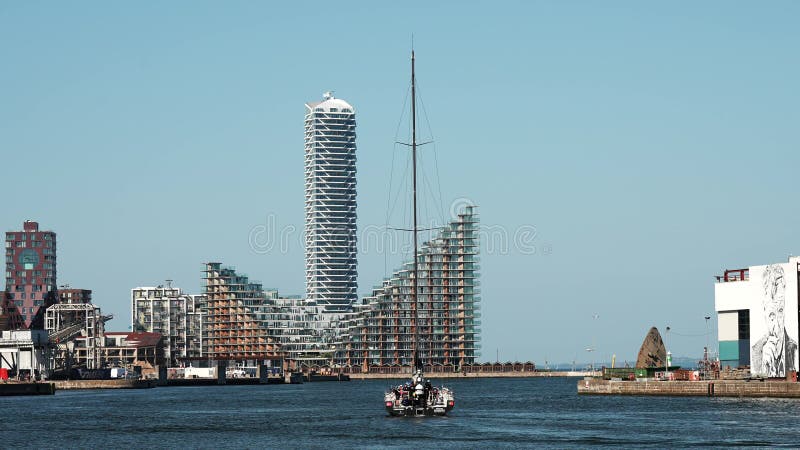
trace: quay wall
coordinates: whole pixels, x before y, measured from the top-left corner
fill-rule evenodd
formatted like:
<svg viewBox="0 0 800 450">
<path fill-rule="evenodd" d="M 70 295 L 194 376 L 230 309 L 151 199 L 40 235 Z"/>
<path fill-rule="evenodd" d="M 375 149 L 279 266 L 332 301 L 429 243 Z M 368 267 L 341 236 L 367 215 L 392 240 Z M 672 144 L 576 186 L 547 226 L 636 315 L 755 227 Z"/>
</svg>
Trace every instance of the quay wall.
<svg viewBox="0 0 800 450">
<path fill-rule="evenodd" d="M 563 371 L 549 371 L 545 372 L 488 372 L 480 373 L 476 372 L 458 373 L 425 373 L 425 376 L 434 379 L 445 379 L 490 378 L 527 378 L 550 377 L 581 377 L 592 376 L 593 372 Z M 350 373 L 349 375 L 352 380 L 373 379 L 403 379 L 408 378 L 413 374 L 409 373 L 393 373 L 389 374 L 371 373 Z"/>
<path fill-rule="evenodd" d="M 716 397 L 762 397 L 785 398 L 800 398 L 800 383 L 788 381 L 766 381 L 722 380 L 700 381 L 614 381 L 598 379 L 582 379 L 577 382 L 577 390 L 579 395 L 625 395 L 648 396 L 693 396 Z"/>
<path fill-rule="evenodd" d="M 129 389 L 152 388 L 156 386 L 156 380 L 138 380 L 116 379 L 110 380 L 64 380 L 54 381 L 57 390 L 97 389 Z"/>
<path fill-rule="evenodd" d="M 45 382 L 47 383 L 11 382 L 7 382 L 5 383 L 0 383 L 0 396 L 36 395 L 52 395 L 55 391 L 55 387 L 53 383 Z"/>
</svg>

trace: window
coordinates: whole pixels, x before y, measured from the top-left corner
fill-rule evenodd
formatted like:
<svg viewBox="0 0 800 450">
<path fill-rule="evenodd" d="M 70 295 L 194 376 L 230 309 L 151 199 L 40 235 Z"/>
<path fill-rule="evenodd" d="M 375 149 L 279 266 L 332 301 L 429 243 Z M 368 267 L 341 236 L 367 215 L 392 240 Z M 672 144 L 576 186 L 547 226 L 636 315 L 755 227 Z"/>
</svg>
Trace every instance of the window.
<svg viewBox="0 0 800 450">
<path fill-rule="evenodd" d="M 746 339 L 750 339 L 750 326 L 749 309 L 743 310 L 738 310 L 738 338 L 741 340 Z"/>
<path fill-rule="evenodd" d="M 6 238 L 7 241 L 11 241 L 15 239 L 15 235 L 12 233 L 7 233 Z"/>
</svg>

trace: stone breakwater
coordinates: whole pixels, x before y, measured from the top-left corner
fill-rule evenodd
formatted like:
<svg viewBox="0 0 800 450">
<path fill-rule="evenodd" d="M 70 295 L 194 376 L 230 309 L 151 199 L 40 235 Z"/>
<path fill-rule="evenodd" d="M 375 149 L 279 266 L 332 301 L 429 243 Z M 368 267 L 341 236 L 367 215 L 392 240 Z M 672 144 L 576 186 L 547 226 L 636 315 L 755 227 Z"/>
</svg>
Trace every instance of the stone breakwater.
<svg viewBox="0 0 800 450">
<path fill-rule="evenodd" d="M 596 379 L 580 379 L 577 384 L 577 390 L 579 395 L 626 395 L 649 396 L 695 396 L 718 397 L 762 397 L 785 398 L 800 398 L 800 383 L 788 381 L 726 380 L 692 381 L 619 381 Z"/>
</svg>

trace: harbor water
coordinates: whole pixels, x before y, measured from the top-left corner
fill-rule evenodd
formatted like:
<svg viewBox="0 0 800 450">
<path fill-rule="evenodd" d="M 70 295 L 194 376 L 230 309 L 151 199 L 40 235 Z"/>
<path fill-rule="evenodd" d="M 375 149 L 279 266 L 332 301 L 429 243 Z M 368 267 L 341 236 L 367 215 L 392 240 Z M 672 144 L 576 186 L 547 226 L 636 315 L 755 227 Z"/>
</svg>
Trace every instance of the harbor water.
<svg viewBox="0 0 800 450">
<path fill-rule="evenodd" d="M 456 393 L 456 407 L 448 418 L 389 418 L 382 403 L 387 381 L 320 382 L 292 385 L 178 387 L 132 390 L 58 391 L 55 396 L 1 398 L 3 448 L 187 448 L 392 448 L 425 447 L 429 448 L 612 447 L 651 447 L 740 446 L 795 447 L 800 440 L 797 418 L 800 414 L 800 401 L 779 399 L 577 396 L 575 378 L 534 378 L 526 379 L 467 379 L 446 380 Z"/>
</svg>

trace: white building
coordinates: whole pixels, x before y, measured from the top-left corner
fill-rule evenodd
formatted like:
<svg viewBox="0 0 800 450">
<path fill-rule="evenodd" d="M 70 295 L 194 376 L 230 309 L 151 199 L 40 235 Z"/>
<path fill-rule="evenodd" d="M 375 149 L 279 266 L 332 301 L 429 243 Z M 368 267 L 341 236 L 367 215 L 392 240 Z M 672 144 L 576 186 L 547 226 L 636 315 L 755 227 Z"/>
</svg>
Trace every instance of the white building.
<svg viewBox="0 0 800 450">
<path fill-rule="evenodd" d="M 164 357 L 172 365 L 179 365 L 180 360 L 195 358 L 201 358 L 203 349 L 202 333 L 203 319 L 203 304 L 206 298 L 202 295 L 186 295 L 179 288 L 168 285 L 152 287 L 139 287 L 132 289 L 131 302 L 132 332 L 151 332 L 163 334 L 164 340 Z"/>
<path fill-rule="evenodd" d="M 15 377 L 32 379 L 47 376 L 48 346 L 48 333 L 44 330 L 20 330 L 16 331 L 0 331 L 0 367 L 15 372 Z"/>
<path fill-rule="evenodd" d="M 343 100 L 334 98 L 330 93 L 326 93 L 322 102 L 306 103 L 305 128 L 305 215 L 306 289 L 307 299 L 325 308 L 326 312 L 346 312 L 357 301 L 356 220 L 356 132 L 355 112 L 352 106 Z"/>
<path fill-rule="evenodd" d="M 790 257 L 787 262 L 726 271 L 718 277 L 715 286 L 715 306 L 718 316 L 719 355 L 722 366 L 738 367 L 749 366 L 752 375 L 784 378 L 790 370 L 798 370 L 798 285 L 800 257 Z"/>
</svg>

